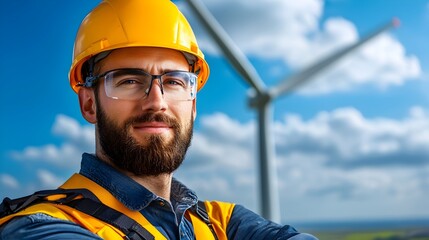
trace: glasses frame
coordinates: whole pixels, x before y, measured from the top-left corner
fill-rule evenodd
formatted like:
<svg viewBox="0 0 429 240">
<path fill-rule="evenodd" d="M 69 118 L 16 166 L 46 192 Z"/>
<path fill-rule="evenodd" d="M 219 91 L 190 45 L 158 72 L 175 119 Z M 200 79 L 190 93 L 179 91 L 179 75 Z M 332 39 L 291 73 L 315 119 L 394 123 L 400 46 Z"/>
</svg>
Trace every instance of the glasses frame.
<svg viewBox="0 0 429 240">
<path fill-rule="evenodd" d="M 141 73 L 145 74 L 151 77 L 150 84 L 149 82 L 149 87 L 145 91 L 147 97 L 149 95 L 152 88 L 153 82 L 156 78 L 158 81 L 162 95 L 164 96 L 164 91 L 163 82 L 161 81 L 163 76 L 167 74 L 176 73 L 174 72 L 181 73 L 191 74 L 189 85 L 194 89 L 191 92 L 191 98 L 186 100 L 191 101 L 196 98 L 197 86 L 196 87 L 198 76 L 196 73 L 181 70 L 177 70 L 165 72 L 161 74 L 151 74 L 144 70 L 139 68 L 119 68 L 117 69 L 113 69 L 105 72 L 96 76 L 90 76 L 86 77 L 85 82 L 81 86 L 90 88 L 95 86 L 101 78 L 105 78 L 109 73 L 120 71 L 125 71 Z M 114 99 L 120 99 L 115 97 L 107 96 Z"/>
</svg>

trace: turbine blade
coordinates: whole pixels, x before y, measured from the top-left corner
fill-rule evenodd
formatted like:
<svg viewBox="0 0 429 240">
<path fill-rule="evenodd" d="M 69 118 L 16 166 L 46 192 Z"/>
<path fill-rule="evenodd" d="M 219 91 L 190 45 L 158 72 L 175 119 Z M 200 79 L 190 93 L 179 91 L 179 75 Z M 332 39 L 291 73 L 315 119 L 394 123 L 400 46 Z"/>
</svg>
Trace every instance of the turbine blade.
<svg viewBox="0 0 429 240">
<path fill-rule="evenodd" d="M 253 87 L 258 95 L 266 91 L 266 87 L 253 66 L 246 57 L 234 43 L 232 40 L 217 21 L 203 4 L 198 0 L 187 0 L 190 6 L 207 30 L 219 46 L 229 61 L 233 66 L 237 72 L 241 75 L 246 82 Z"/>
<path fill-rule="evenodd" d="M 399 25 L 399 21 L 396 17 L 394 19 L 367 36 L 363 38 L 359 41 L 325 58 L 310 66 L 298 73 L 287 78 L 280 82 L 277 86 L 273 87 L 269 90 L 271 97 L 275 98 L 281 95 L 284 95 L 291 92 L 302 85 L 310 80 L 314 76 L 341 59 L 349 53 L 363 45 L 383 32 L 388 30 L 392 27 L 396 27 Z"/>
</svg>

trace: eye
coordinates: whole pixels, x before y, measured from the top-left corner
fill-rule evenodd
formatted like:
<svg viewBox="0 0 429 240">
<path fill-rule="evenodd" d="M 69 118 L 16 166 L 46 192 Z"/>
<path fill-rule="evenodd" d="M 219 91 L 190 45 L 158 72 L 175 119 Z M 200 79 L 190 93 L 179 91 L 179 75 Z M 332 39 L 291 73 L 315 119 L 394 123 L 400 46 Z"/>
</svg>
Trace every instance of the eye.
<svg viewBox="0 0 429 240">
<path fill-rule="evenodd" d="M 115 81 L 115 85 L 113 86 L 120 87 L 129 87 L 143 84 L 143 81 L 139 78 L 135 76 L 122 76 L 120 77 L 116 77 L 114 83 Z"/>
<path fill-rule="evenodd" d="M 175 77 L 171 77 L 169 76 L 164 79 L 163 83 L 164 87 L 166 85 L 173 87 L 185 87 L 185 83 L 183 79 Z"/>
<path fill-rule="evenodd" d="M 118 84 L 134 84 L 139 83 L 137 80 L 133 79 L 127 79 L 122 81 Z"/>
</svg>

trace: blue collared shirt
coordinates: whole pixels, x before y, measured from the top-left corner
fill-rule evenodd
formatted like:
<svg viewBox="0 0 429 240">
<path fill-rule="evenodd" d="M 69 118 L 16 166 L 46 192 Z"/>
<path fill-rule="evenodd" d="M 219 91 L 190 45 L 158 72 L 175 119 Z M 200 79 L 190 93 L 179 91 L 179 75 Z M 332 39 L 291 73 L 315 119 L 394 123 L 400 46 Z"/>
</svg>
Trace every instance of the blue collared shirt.
<svg viewBox="0 0 429 240">
<path fill-rule="evenodd" d="M 184 216 L 185 212 L 196 204 L 198 199 L 195 193 L 177 180 L 173 178 L 171 192 L 171 202 L 156 195 L 127 176 L 121 173 L 109 165 L 101 161 L 91 154 L 83 153 L 80 173 L 105 188 L 126 206 L 132 210 L 138 211 L 148 219 L 167 239 L 176 240 L 195 240 L 192 224 Z M 0 228 L 0 240 L 7 239 L 26 239 L 30 240 L 39 239 L 100 239 L 98 236 L 74 223 L 58 219 L 40 213 L 14 219 Z M 227 228 L 228 239 L 236 239 L 243 240 L 247 239 L 312 240 L 317 239 L 310 235 L 298 233 L 293 227 L 280 225 L 264 219 L 258 215 L 240 205 L 236 205 L 234 209 Z"/>
</svg>

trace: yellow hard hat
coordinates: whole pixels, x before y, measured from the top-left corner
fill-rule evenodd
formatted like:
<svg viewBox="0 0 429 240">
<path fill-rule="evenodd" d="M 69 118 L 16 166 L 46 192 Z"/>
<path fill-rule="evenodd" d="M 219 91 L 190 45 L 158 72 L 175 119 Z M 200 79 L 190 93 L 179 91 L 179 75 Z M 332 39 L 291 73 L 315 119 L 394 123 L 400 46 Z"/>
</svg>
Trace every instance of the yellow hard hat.
<svg viewBox="0 0 429 240">
<path fill-rule="evenodd" d="M 198 73 L 197 91 L 201 89 L 207 81 L 209 74 L 209 68 L 203 54 L 199 48 L 194 34 L 190 25 L 186 19 L 176 6 L 169 0 L 104 0 L 84 18 L 81 24 L 77 34 L 74 47 L 73 60 L 69 75 L 70 85 L 76 93 L 80 87 L 85 81 L 82 76 L 82 67 L 85 62 L 92 57 L 102 52 L 121 48 L 132 47 L 159 47 L 173 49 L 181 51 L 187 56 L 190 54 L 196 58 L 192 68 Z"/>
</svg>

